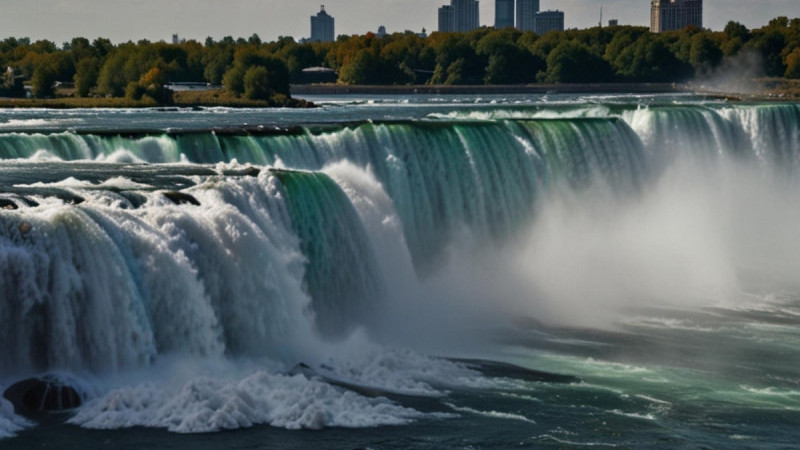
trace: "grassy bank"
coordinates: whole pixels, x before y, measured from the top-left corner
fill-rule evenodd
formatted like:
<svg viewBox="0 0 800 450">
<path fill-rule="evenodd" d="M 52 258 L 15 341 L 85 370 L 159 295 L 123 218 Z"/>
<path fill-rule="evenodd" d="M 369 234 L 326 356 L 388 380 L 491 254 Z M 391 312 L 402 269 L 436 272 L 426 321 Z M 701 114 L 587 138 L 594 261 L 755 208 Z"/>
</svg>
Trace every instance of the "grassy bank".
<svg viewBox="0 0 800 450">
<path fill-rule="evenodd" d="M 790 80 L 778 78 L 766 78 L 731 86 L 719 86 L 712 83 L 697 82 L 684 84 L 662 83 L 612 83 L 566 84 L 496 85 L 455 86 L 449 85 L 351 85 L 329 84 L 292 86 L 292 94 L 298 97 L 320 95 L 325 96 L 348 95 L 497 95 L 524 94 L 634 94 L 693 93 L 718 97 L 733 101 L 800 101 L 800 80 Z M 148 97 L 138 100 L 123 98 L 92 97 L 84 98 L 71 96 L 73 92 L 68 90 L 57 92 L 57 97 L 49 99 L 16 99 L 0 98 L 0 108 L 49 108 L 58 109 L 81 108 L 139 108 L 164 106 L 185 107 L 232 107 L 273 108 L 277 107 L 300 108 L 314 107 L 313 103 L 306 100 L 277 95 L 269 100 L 251 100 L 232 96 L 222 90 L 191 90 L 174 92 L 172 105 L 160 105 Z"/>
<path fill-rule="evenodd" d="M 289 98 L 278 94 L 269 100 L 251 100 L 232 96 L 220 90 L 205 90 L 203 91 L 176 91 L 173 95 L 173 103 L 169 105 L 160 105 L 150 98 L 144 96 L 142 100 L 122 98 L 89 97 L 83 98 L 79 97 L 59 96 L 47 99 L 26 99 L 20 98 L 0 99 L 0 108 L 48 108 L 59 109 L 82 108 L 140 108 L 166 106 L 183 107 L 211 107 L 215 106 L 232 107 L 279 107 L 302 108 L 314 107 L 313 103 L 301 99 Z"/>
</svg>

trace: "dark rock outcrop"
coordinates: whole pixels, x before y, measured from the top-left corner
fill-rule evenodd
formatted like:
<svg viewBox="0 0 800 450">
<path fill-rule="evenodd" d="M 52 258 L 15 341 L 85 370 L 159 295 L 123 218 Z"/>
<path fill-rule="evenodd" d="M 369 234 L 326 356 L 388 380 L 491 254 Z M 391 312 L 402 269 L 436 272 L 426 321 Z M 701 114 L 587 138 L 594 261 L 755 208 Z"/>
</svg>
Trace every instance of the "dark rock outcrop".
<svg viewBox="0 0 800 450">
<path fill-rule="evenodd" d="M 39 378 L 30 378 L 16 383 L 5 390 L 2 396 L 12 403 L 17 414 L 28 415 L 37 413 L 61 411 L 75 408 L 81 405 L 82 399 L 79 393 L 72 387 L 50 374 Z"/>
<path fill-rule="evenodd" d="M 0 198 L 0 209 L 13 210 L 14 210 L 18 209 L 18 205 L 12 201 L 8 199 L 2 198 Z"/>
<path fill-rule="evenodd" d="M 162 193 L 165 197 L 177 205 L 186 204 L 191 204 L 196 206 L 200 206 L 200 202 L 194 197 L 192 195 L 177 191 L 166 191 Z"/>
</svg>

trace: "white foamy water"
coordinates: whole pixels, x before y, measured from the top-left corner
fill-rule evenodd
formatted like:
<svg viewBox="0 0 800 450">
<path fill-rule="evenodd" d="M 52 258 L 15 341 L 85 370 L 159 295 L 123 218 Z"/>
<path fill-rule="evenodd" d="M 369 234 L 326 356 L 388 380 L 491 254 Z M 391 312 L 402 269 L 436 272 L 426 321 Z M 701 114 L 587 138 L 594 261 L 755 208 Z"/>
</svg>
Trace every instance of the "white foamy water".
<svg viewBox="0 0 800 450">
<path fill-rule="evenodd" d="M 0 396 L 0 439 L 12 437 L 16 435 L 16 433 L 32 425 L 29 421 L 15 414 L 12 404 Z M 4 391 L 6 387 L 0 386 L 0 391 Z"/>
<path fill-rule="evenodd" d="M 201 377 L 175 387 L 166 387 L 147 384 L 116 389 L 82 407 L 69 423 L 95 429 L 110 429 L 140 426 L 165 429 L 180 433 L 198 433 L 251 427 L 255 425 L 264 424 L 290 429 L 320 429 L 326 427 L 368 427 L 384 425 L 402 425 L 426 416 L 418 411 L 400 406 L 384 398 L 368 398 L 303 375 L 282 375 L 260 371 L 239 379 L 227 380 Z"/>
<path fill-rule="evenodd" d="M 491 410 L 489 411 L 479 410 L 467 407 L 460 407 L 448 402 L 447 401 L 446 405 L 455 411 L 493 418 L 500 419 L 523 421 L 532 424 L 536 424 L 535 421 L 523 415 L 510 413 Z"/>
</svg>

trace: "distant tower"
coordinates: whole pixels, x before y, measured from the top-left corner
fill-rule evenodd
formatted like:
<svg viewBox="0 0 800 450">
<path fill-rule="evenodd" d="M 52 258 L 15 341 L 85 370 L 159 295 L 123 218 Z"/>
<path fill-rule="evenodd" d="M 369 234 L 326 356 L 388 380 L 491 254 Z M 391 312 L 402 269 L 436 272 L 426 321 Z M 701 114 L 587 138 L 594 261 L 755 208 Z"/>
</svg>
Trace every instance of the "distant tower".
<svg viewBox="0 0 800 450">
<path fill-rule="evenodd" d="M 386 36 L 387 34 L 387 32 L 385 26 L 381 26 L 383 25 L 379 26 L 376 36 L 381 37 L 381 38 Z"/>
<path fill-rule="evenodd" d="M 651 3 L 651 24 L 650 31 L 656 33 L 666 31 L 679 30 L 691 25 L 702 28 L 703 20 L 702 21 L 703 9 L 702 0 L 653 0 Z"/>
<path fill-rule="evenodd" d="M 179 36 L 178 34 L 173 34 L 172 37 L 172 44 L 178 44 L 180 43 Z"/>
<path fill-rule="evenodd" d="M 479 2 L 476 0 L 451 0 L 451 3 L 454 8 L 455 24 L 454 31 L 461 32 L 467 32 L 479 28 Z"/>
<path fill-rule="evenodd" d="M 603 5 L 601 0 L 600 7 L 600 19 L 598 25 L 598 26 L 602 28 L 603 18 Z"/>
<path fill-rule="evenodd" d="M 438 12 L 439 32 L 466 32 L 471 31 L 479 27 L 479 2 L 476 0 L 451 0 L 451 4 L 440 7 Z"/>
<path fill-rule="evenodd" d="M 539 12 L 540 4 L 539 0 L 517 0 L 516 10 L 516 27 L 522 31 L 535 31 L 536 14 Z"/>
<path fill-rule="evenodd" d="M 564 31 L 564 12 L 556 10 L 554 11 L 541 11 L 536 14 L 535 27 L 535 31 L 539 36 L 551 31 Z"/>
<path fill-rule="evenodd" d="M 619 25 L 619 23 L 618 19 L 610 19 L 608 22 L 608 26 L 610 27 L 614 27 Z"/>
<path fill-rule="evenodd" d="M 325 11 L 325 6 L 322 4 L 320 12 L 315 15 L 317 16 L 311 16 L 311 32 L 310 41 L 329 42 L 334 41 L 334 18 Z"/>
<path fill-rule="evenodd" d="M 440 7 L 438 11 L 438 32 L 451 32 L 455 31 L 455 25 L 454 10 L 453 6 L 449 5 L 445 5 Z"/>
<path fill-rule="evenodd" d="M 495 28 L 500 29 L 514 26 L 515 0 L 495 0 Z"/>
</svg>

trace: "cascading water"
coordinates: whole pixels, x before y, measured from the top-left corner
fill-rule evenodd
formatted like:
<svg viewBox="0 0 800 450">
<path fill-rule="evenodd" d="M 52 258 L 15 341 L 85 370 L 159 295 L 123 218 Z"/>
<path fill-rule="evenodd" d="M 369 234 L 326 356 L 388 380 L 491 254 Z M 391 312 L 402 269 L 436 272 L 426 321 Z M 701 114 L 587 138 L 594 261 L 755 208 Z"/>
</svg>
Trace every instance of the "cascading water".
<svg viewBox="0 0 800 450">
<path fill-rule="evenodd" d="M 465 106 L 426 118 L 258 128 L 175 131 L 77 128 L 71 131 L 13 130 L 0 134 L 0 325 L 0 385 L 50 370 L 114 380 L 81 394 L 95 401 L 78 411 L 71 422 L 91 428 L 160 427 L 181 432 L 200 432 L 265 423 L 288 428 L 352 427 L 399 424 L 457 413 L 534 424 L 547 419 L 458 405 L 422 412 L 385 399 L 371 399 L 349 391 L 343 406 L 339 387 L 356 385 L 415 395 L 440 395 L 448 385 L 482 388 L 492 384 L 462 364 L 375 348 L 371 340 L 400 334 L 383 330 L 445 327 L 447 314 L 500 329 L 488 316 L 523 315 L 543 321 L 543 335 L 560 332 L 546 327 L 581 315 L 590 325 L 617 319 L 622 308 L 683 305 L 702 297 L 736 295 L 742 273 L 765 278 L 754 266 L 769 263 L 773 286 L 787 280 L 781 271 L 794 265 L 794 246 L 785 243 L 791 231 L 774 221 L 764 226 L 743 207 L 758 203 L 761 218 L 795 217 L 791 191 L 800 154 L 800 104 L 736 105 L 687 103 L 680 105 L 614 105 L 595 109 L 494 107 L 476 113 Z M 168 385 L 131 384 L 126 377 L 145 371 L 182 373 Z M 0 402 L 0 438 L 27 425 Z M 192 378 L 180 364 L 204 364 L 211 360 L 224 368 L 202 369 L 218 378 Z M 553 339 L 548 348 L 568 352 L 581 341 Z M 328 378 L 320 379 L 292 366 L 302 362 Z M 765 242 L 759 228 L 780 242 Z M 418 308 L 423 312 L 407 315 L 403 308 Z M 766 182 L 774 172 L 787 177 Z"/>
</svg>

